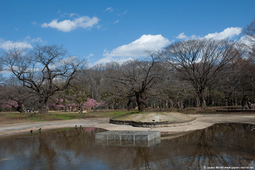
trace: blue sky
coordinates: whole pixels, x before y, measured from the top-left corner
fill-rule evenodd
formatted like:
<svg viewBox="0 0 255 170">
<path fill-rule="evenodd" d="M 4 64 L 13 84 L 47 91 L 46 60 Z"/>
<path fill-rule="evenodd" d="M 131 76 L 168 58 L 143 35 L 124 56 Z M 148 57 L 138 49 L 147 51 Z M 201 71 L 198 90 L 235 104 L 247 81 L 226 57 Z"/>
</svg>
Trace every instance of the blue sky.
<svg viewBox="0 0 255 170">
<path fill-rule="evenodd" d="M 70 55 L 75 55 L 89 60 L 90 65 L 108 62 L 113 60 L 121 62 L 131 59 L 135 59 L 146 56 L 145 50 L 157 50 L 177 41 L 194 38 L 208 37 L 219 39 L 226 38 L 237 39 L 241 37 L 241 30 L 253 20 L 255 16 L 255 12 L 254 8 L 255 4 L 255 0 L 158 0 L 73 0 L 71 1 L 63 0 L 0 0 L 0 51 L 4 51 L 9 49 L 14 46 L 19 47 L 33 48 L 34 44 L 46 45 L 61 44 L 69 51 Z"/>
</svg>

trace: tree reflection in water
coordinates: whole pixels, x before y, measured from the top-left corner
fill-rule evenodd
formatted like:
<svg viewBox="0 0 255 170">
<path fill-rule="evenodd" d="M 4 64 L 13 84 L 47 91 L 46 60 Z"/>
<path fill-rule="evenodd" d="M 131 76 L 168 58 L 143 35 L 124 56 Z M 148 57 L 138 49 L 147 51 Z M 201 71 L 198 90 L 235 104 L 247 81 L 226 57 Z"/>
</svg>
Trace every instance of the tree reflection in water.
<svg viewBox="0 0 255 170">
<path fill-rule="evenodd" d="M 70 129 L 59 131 L 52 131 L 20 136 L 4 137 L 0 138 L 0 169 L 190 169 L 204 169 L 204 166 L 209 167 L 223 166 L 228 167 L 255 167 L 255 148 L 254 144 L 255 138 L 255 131 L 251 131 L 251 127 L 247 124 L 218 124 L 206 129 L 192 132 L 172 139 L 161 140 L 161 143 L 150 147 L 128 147 L 112 146 L 96 143 L 95 138 L 95 133 L 104 131 L 102 129 L 92 128 Z"/>
</svg>

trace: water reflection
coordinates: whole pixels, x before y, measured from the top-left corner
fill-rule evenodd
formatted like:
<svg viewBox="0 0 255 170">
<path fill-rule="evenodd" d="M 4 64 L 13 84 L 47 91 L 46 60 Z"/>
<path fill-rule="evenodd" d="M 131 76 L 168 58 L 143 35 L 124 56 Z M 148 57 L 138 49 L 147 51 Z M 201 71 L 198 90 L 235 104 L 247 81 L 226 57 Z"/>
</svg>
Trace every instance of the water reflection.
<svg viewBox="0 0 255 170">
<path fill-rule="evenodd" d="M 132 141 L 128 140 L 114 140 L 100 139 L 96 139 L 96 144 L 101 145 L 111 146 L 128 147 L 151 147 L 160 143 L 161 141 L 161 139 L 159 138 L 155 138 L 155 139 L 148 141 L 142 141 L 136 140 Z"/>
<path fill-rule="evenodd" d="M 0 138 L 0 169 L 203 169 L 206 167 L 214 167 L 218 166 L 231 167 L 255 167 L 255 131 L 251 131 L 251 126 L 247 124 L 218 124 L 207 129 L 181 135 L 174 136 L 166 136 L 162 135 L 161 143 L 148 147 L 130 147 L 129 145 L 123 146 L 102 144 L 95 141 L 95 133 L 104 131 L 102 129 L 92 128 L 72 129 L 68 129 L 61 131 L 55 131 L 43 132 L 39 134 L 33 134 Z"/>
</svg>

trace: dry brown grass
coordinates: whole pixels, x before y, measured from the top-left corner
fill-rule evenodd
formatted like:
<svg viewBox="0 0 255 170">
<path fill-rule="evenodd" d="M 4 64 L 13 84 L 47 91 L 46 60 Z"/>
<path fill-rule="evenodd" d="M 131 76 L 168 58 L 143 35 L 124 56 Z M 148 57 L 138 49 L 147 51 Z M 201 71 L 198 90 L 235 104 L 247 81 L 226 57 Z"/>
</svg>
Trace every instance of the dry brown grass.
<svg viewBox="0 0 255 170">
<path fill-rule="evenodd" d="M 125 115 L 115 118 L 115 120 L 129 121 L 144 122 L 154 122 L 152 121 L 156 119 L 156 116 L 158 116 L 160 122 L 166 122 L 164 121 L 171 122 L 179 122 L 191 120 L 191 119 L 188 115 L 176 112 L 146 112 L 144 113 L 138 113 Z"/>
</svg>

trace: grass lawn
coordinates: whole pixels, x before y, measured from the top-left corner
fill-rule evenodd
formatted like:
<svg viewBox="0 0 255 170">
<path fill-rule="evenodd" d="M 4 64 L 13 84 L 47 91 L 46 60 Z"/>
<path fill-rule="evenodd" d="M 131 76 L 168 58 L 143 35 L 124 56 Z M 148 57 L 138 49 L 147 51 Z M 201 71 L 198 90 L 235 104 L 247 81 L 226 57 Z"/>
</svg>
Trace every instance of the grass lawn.
<svg viewBox="0 0 255 170">
<path fill-rule="evenodd" d="M 46 114 L 39 114 L 29 113 L 9 112 L 0 112 L 0 124 L 4 124 L 21 123 L 27 122 L 44 121 L 61 120 L 80 119 L 106 117 L 112 118 L 113 117 L 125 114 L 130 113 L 129 111 L 91 111 L 87 113 L 70 112 L 58 111 L 50 111 Z"/>
</svg>

